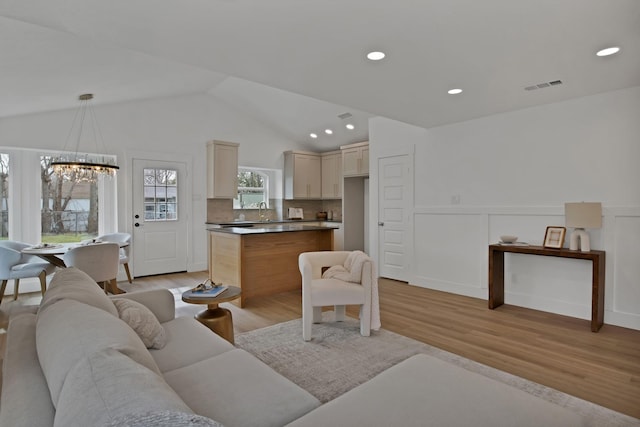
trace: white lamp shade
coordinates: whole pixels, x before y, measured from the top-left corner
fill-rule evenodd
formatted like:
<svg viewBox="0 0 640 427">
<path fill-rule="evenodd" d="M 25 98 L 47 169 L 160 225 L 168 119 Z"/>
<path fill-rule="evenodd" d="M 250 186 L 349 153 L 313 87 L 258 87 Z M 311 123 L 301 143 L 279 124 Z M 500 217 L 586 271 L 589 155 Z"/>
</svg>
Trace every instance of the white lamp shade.
<svg viewBox="0 0 640 427">
<path fill-rule="evenodd" d="M 600 202 L 580 202 L 576 203 L 565 203 L 565 226 L 575 228 L 601 228 L 602 224 L 602 207 Z"/>
</svg>

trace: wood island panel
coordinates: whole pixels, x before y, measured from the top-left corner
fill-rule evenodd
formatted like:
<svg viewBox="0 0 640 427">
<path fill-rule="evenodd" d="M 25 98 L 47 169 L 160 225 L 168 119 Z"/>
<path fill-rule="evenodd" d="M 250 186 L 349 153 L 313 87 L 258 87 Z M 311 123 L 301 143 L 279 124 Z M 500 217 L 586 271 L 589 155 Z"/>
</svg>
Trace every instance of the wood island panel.
<svg viewBox="0 0 640 427">
<path fill-rule="evenodd" d="M 232 234 L 213 233 L 209 233 L 209 266 L 210 278 L 213 282 L 233 285 L 240 287 L 241 278 L 240 274 L 241 272 L 240 267 L 241 241 L 240 236 Z"/>
<path fill-rule="evenodd" d="M 303 252 L 326 250 L 333 250 L 333 229 L 327 230 L 309 230 L 279 233 L 250 234 L 240 235 L 210 231 L 210 264 L 209 273 L 212 281 L 237 286 L 242 289 L 239 307 L 244 307 L 247 299 L 300 289 L 301 285 L 301 277 L 298 266 L 298 255 Z"/>
</svg>

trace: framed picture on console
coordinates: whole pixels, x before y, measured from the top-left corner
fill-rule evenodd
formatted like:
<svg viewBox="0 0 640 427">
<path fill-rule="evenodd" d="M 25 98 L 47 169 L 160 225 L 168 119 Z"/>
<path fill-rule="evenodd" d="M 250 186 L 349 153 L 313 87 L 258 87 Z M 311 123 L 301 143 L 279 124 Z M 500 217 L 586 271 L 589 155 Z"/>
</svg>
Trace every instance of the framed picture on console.
<svg viewBox="0 0 640 427">
<path fill-rule="evenodd" d="M 566 229 L 565 227 L 552 226 L 548 226 L 546 229 L 543 247 L 548 248 L 555 248 L 559 249 L 563 247 L 565 237 Z"/>
</svg>

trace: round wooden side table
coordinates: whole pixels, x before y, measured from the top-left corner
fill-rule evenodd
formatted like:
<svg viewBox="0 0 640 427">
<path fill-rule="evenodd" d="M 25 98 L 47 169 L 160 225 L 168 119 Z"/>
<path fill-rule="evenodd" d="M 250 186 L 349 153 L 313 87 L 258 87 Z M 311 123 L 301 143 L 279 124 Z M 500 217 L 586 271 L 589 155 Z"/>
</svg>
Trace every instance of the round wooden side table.
<svg viewBox="0 0 640 427">
<path fill-rule="evenodd" d="M 188 291 L 182 294 L 182 301 L 193 304 L 207 304 L 207 308 L 194 316 L 195 318 L 214 332 L 234 345 L 234 336 L 232 314 L 230 310 L 219 306 L 220 303 L 231 301 L 241 296 L 241 288 L 233 286 L 228 286 L 228 289 L 216 297 L 197 297 L 195 298 L 187 296 Z"/>
</svg>

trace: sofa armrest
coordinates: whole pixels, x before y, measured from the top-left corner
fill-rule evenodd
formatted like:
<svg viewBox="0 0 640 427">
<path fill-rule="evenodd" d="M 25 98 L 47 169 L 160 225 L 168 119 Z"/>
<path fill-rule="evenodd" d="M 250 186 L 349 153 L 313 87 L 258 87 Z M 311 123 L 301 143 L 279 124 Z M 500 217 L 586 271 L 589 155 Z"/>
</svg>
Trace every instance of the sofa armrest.
<svg viewBox="0 0 640 427">
<path fill-rule="evenodd" d="M 156 289 L 152 290 L 116 295 L 111 297 L 113 299 L 124 298 L 136 301 L 144 305 L 151 310 L 153 314 L 157 317 L 160 323 L 164 323 L 175 318 L 175 301 L 174 296 L 168 289 Z"/>
</svg>

